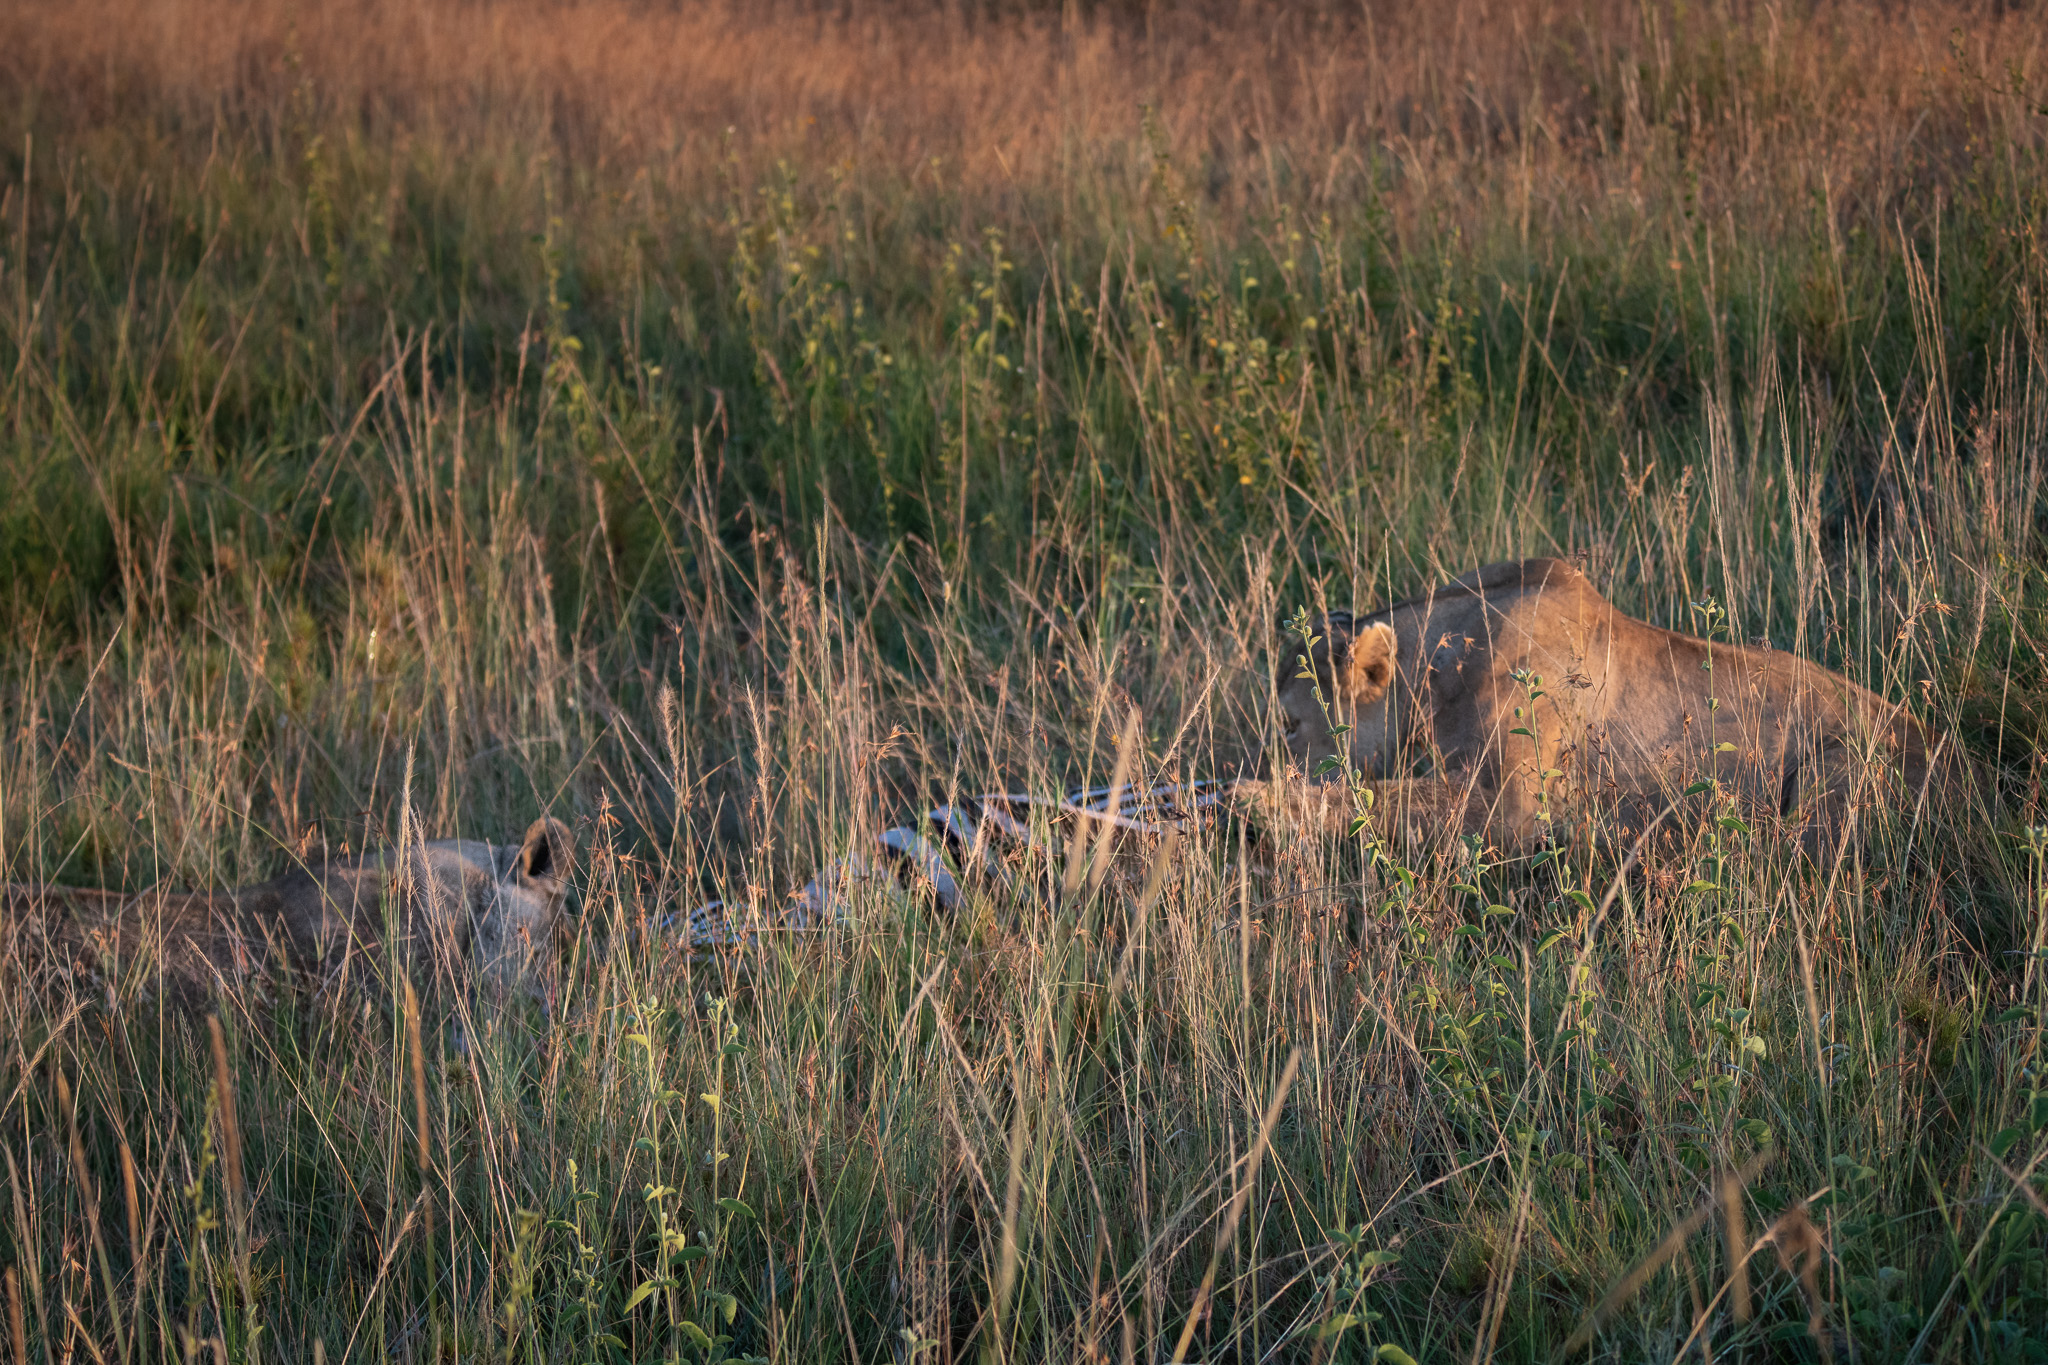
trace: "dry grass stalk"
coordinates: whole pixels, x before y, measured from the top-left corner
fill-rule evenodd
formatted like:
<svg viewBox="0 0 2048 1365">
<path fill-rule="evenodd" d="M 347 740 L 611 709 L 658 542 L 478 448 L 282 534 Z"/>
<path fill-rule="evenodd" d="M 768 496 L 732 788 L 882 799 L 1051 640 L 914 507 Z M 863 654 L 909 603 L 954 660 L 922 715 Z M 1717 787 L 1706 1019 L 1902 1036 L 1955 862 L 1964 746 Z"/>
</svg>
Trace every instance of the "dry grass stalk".
<svg viewBox="0 0 2048 1365">
<path fill-rule="evenodd" d="M 1640 1291 L 1652 1276 L 1682 1250 L 1686 1242 L 1712 1217 L 1731 1187 L 1738 1193 L 1750 1184 L 1776 1153 L 1767 1147 L 1720 1183 L 1714 1193 L 1671 1228 L 1661 1243 L 1608 1291 L 1565 1343 L 1562 1354 L 1569 1356 L 1589 1344 L 1600 1326 Z"/>
<path fill-rule="evenodd" d="M 1747 1323 L 1753 1315 L 1747 1269 L 1745 1220 L 1742 1205 L 1744 1187 L 1730 1174 L 1722 1178 L 1720 1185 L 1725 1250 L 1730 1268 L 1728 1276 L 1732 1312 L 1737 1323 Z"/>
<path fill-rule="evenodd" d="M 1803 1299 L 1808 1309 L 1808 1328 L 1824 1360 L 1832 1357 L 1832 1343 L 1826 1327 L 1827 1302 L 1819 1281 L 1820 1272 L 1827 1265 L 1828 1249 L 1824 1237 L 1809 1215 L 1806 1201 L 1801 1201 L 1781 1215 L 1764 1238 L 1775 1248 L 1780 1267 L 1796 1276 Z"/>
<path fill-rule="evenodd" d="M 1235 1173 L 1238 1184 L 1213 1243 L 1211 1256 L 1170 1359 L 1177 1364 L 1185 1359 L 1194 1334 L 1205 1319 L 1224 1247 L 1232 1244 L 1241 1216 L 1251 1197 L 1284 1102 L 1293 1085 L 1301 1059 L 1301 1048 L 1293 1047 L 1272 1092 L 1252 1147 Z"/>
<path fill-rule="evenodd" d="M 15 1365 L 29 1365 L 29 1358 L 26 1325 L 18 1274 L 14 1266 L 8 1266 L 4 1273 L 13 1361 Z"/>
</svg>

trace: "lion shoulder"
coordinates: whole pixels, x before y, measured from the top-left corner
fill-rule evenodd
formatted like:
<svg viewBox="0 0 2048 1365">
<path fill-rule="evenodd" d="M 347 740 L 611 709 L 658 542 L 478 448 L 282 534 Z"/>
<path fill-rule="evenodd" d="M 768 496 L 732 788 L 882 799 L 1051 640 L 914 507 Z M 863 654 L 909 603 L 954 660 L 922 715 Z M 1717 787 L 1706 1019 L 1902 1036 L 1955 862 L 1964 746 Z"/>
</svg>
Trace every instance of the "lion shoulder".
<svg viewBox="0 0 2048 1365">
<path fill-rule="evenodd" d="M 1445 588 L 1437 590 L 1440 595 L 1461 590 L 1474 595 L 1498 592 L 1510 592 L 1549 588 L 1591 588 L 1590 581 L 1576 565 L 1566 560 L 1544 557 L 1515 561 L 1505 561 L 1486 565 L 1453 579 Z"/>
</svg>

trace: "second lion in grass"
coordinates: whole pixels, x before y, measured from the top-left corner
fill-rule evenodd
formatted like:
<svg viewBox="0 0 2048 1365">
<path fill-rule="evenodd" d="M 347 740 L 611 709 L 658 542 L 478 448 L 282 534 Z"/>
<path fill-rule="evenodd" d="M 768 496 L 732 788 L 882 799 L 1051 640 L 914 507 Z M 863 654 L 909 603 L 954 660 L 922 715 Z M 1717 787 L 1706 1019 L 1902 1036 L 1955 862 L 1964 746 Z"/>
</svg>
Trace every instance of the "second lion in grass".
<svg viewBox="0 0 2048 1365">
<path fill-rule="evenodd" d="M 182 998 L 206 997 L 215 988 L 279 966 L 332 979 L 377 973 L 388 944 L 402 966 L 434 964 L 459 980 L 478 979 L 502 990 L 530 983 L 560 931 L 574 849 L 573 838 L 563 822 L 547 816 L 534 821 L 517 845 L 462 839 L 409 842 L 380 853 L 301 866 L 270 881 L 218 891 L 177 892 L 159 888 L 135 892 L 7 883 L 3 891 L 16 928 L 71 971 L 84 966 L 109 985 L 159 983 Z"/>
</svg>

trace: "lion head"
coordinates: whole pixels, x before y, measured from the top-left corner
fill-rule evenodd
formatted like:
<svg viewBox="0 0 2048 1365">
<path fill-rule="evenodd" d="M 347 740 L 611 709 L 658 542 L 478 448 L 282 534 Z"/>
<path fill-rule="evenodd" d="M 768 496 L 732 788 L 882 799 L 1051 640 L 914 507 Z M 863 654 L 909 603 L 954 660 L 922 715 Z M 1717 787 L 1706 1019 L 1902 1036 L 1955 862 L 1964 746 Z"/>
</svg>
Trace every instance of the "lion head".
<svg viewBox="0 0 2048 1365">
<path fill-rule="evenodd" d="M 1276 685 L 1285 740 L 1292 758 L 1311 774 L 1322 759 L 1339 752 L 1331 722 L 1352 727 L 1349 748 L 1355 764 L 1371 773 L 1391 738 L 1389 714 L 1397 651 L 1396 632 L 1382 620 L 1357 624 L 1349 613 L 1333 613 L 1312 624 L 1317 638 L 1305 669 L 1300 637 L 1289 634 L 1283 641 Z"/>
</svg>

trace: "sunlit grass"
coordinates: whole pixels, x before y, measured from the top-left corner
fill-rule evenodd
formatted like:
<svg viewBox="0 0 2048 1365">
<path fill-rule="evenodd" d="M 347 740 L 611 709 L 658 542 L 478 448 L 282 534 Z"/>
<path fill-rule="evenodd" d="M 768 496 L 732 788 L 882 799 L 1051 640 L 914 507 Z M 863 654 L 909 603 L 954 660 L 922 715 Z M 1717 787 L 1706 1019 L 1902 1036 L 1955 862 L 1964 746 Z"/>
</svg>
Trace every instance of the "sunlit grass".
<svg viewBox="0 0 2048 1365">
<path fill-rule="evenodd" d="M 194 4 L 0 16 L 0 620 L 0 858 L 11 881 L 214 887 L 391 839 L 406 809 L 433 835 L 511 839 L 544 809 L 577 826 L 579 916 L 539 999 L 497 1002 L 449 985 L 319 992 L 259 963 L 213 998 L 221 1032 L 166 998 L 148 954 L 85 971 L 19 918 L 2 944 L 9 1359 L 1115 1360 L 1551 1359 L 1583 1328 L 1587 1360 L 1773 1358 L 2035 1360 L 2048 1351 L 2042 1015 L 2043 454 L 2048 435 L 2040 40 L 2019 16 L 1472 6 L 1424 19 L 760 16 L 707 8 Z M 1992 779 L 1956 810 L 1862 812 L 1865 837 L 1827 868 L 1702 798 L 1626 871 L 1580 826 L 1544 861 L 1392 836 L 1383 857 L 1246 812 L 1163 847 L 1132 844 L 1067 896 L 981 888 L 958 914 L 874 891 L 839 930 L 696 958 L 646 925 L 713 898 L 765 920 L 818 868 L 958 794 L 1253 772 L 1279 754 L 1267 691 L 1296 611 L 1388 602 L 1491 559 L 1570 554 L 1628 611 L 1801 650 L 1908 707 Z"/>
</svg>

